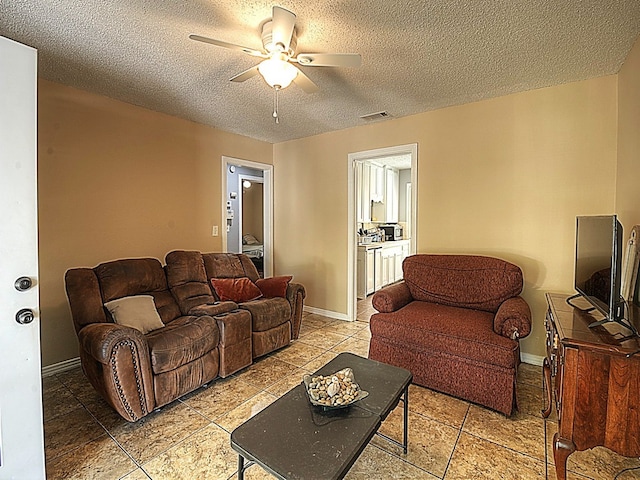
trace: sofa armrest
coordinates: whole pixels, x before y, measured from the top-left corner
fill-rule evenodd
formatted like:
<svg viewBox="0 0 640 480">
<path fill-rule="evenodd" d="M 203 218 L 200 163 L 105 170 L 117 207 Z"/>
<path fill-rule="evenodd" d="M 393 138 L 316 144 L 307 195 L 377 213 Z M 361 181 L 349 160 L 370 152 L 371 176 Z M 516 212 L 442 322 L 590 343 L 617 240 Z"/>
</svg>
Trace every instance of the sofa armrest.
<svg viewBox="0 0 640 480">
<path fill-rule="evenodd" d="M 379 312 L 384 313 L 388 313 L 396 311 L 403 307 L 412 301 L 413 299 L 406 283 L 404 281 L 384 288 L 375 293 L 372 300 L 373 307 Z"/>
<path fill-rule="evenodd" d="M 291 324 L 292 332 L 291 330 L 292 339 L 298 339 L 301 325 L 304 298 L 306 297 L 306 291 L 303 285 L 298 283 L 289 282 L 286 292 L 286 297 L 291 307 L 292 314 L 291 319 Z"/>
<path fill-rule="evenodd" d="M 529 306 L 521 296 L 509 298 L 501 304 L 494 318 L 493 328 L 496 333 L 508 338 L 517 339 L 526 337 L 531 332 L 531 314 Z"/>
<path fill-rule="evenodd" d="M 238 304 L 234 302 L 230 301 L 224 301 L 222 302 L 216 302 L 212 304 L 207 304 L 199 305 L 194 307 L 189 310 L 188 315 L 201 316 L 209 316 L 214 317 L 223 313 L 226 313 L 238 309 Z"/>
<path fill-rule="evenodd" d="M 142 333 L 132 328 L 110 323 L 97 323 L 85 326 L 78 333 L 83 369 L 89 381 L 113 408 L 125 419 L 133 422 L 145 416 L 155 408 L 155 397 L 153 387 L 153 375 L 150 362 L 148 342 Z"/>
</svg>

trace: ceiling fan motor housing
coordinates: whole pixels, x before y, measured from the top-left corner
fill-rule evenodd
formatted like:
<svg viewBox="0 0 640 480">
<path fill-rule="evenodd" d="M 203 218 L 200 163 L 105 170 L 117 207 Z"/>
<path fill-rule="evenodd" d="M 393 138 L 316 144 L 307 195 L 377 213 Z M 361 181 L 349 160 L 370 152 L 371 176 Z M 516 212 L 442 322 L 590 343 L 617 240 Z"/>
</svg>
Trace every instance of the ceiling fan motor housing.
<svg viewBox="0 0 640 480">
<path fill-rule="evenodd" d="M 285 50 L 283 45 L 277 46 L 273 41 L 273 35 L 272 31 L 273 21 L 268 21 L 264 23 L 262 30 L 262 34 L 261 36 L 264 50 L 270 53 L 281 52 L 285 54 L 289 57 L 292 57 L 295 51 L 297 44 L 297 34 L 295 28 L 293 32 L 288 50 Z"/>
</svg>

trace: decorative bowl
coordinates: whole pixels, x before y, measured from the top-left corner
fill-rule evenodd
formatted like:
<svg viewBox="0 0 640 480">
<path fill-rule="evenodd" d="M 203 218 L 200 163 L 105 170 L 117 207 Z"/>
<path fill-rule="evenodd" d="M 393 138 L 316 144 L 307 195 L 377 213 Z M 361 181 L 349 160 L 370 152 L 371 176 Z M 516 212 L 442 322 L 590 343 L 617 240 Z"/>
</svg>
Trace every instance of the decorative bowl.
<svg viewBox="0 0 640 480">
<path fill-rule="evenodd" d="M 344 408 L 368 396 L 368 392 L 361 390 L 359 386 L 356 382 L 351 368 L 346 368 L 329 375 L 305 375 L 303 379 L 310 402 L 314 405 L 329 409 Z"/>
</svg>

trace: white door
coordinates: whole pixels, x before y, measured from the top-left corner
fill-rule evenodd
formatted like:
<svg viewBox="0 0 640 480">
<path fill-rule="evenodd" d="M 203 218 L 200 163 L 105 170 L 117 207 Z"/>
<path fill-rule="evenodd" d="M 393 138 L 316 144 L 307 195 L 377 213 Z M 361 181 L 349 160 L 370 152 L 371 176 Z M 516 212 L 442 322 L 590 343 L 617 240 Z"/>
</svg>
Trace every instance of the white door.
<svg viewBox="0 0 640 480">
<path fill-rule="evenodd" d="M 0 478 L 40 479 L 45 477 L 44 459 L 39 317 L 37 237 L 36 146 L 36 50 L 0 36 L 0 444 Z M 21 283 L 16 281 L 22 277 L 29 278 Z M 20 311 L 20 322 L 16 319 Z"/>
</svg>

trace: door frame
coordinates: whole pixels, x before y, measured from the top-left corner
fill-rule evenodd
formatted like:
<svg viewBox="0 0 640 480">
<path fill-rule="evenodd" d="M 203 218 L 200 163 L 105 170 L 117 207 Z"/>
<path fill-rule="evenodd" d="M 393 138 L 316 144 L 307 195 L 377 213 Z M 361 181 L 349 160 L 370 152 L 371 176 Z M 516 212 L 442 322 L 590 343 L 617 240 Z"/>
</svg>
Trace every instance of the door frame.
<svg viewBox="0 0 640 480">
<path fill-rule="evenodd" d="M 226 156 L 222 156 L 221 169 L 221 183 L 222 191 L 221 195 L 222 243 L 222 249 L 224 253 L 228 251 L 226 228 L 226 212 L 227 192 L 227 172 L 230 165 L 241 166 L 263 171 L 263 211 L 264 233 L 263 246 L 264 244 L 264 277 L 272 277 L 274 271 L 273 250 L 273 165 L 267 164 Z"/>
<path fill-rule="evenodd" d="M 408 144 L 356 152 L 348 154 L 348 255 L 347 259 L 348 263 L 347 294 L 348 298 L 347 315 L 348 320 L 355 320 L 357 315 L 357 248 L 356 223 L 356 197 L 355 174 L 356 163 L 370 160 L 399 155 L 411 155 L 411 181 L 412 187 L 411 202 L 412 206 L 411 217 L 411 225 L 410 254 L 416 253 L 417 239 L 417 203 L 418 153 L 418 143 Z"/>
</svg>

